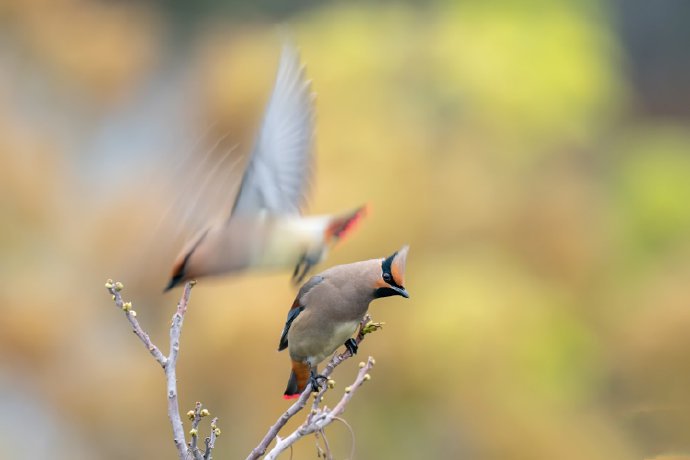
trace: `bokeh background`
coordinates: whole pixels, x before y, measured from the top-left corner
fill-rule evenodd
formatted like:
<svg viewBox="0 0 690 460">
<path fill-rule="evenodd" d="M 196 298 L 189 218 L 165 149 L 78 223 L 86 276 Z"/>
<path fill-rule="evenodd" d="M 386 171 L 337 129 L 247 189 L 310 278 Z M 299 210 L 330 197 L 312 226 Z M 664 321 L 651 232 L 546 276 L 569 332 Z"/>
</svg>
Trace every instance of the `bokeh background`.
<svg viewBox="0 0 690 460">
<path fill-rule="evenodd" d="M 373 211 L 356 234 L 338 246 L 323 266 L 385 255 L 409 242 L 407 285 L 412 299 L 389 298 L 372 304 L 373 317 L 387 326 L 364 343 L 361 353 L 378 359 L 372 380 L 361 389 L 344 414 L 356 433 L 356 458 L 561 459 L 689 458 L 690 450 L 690 78 L 690 4 L 683 0 L 443 1 L 202 1 L 116 2 L 77 0 L 2 1 L 0 10 L 0 458 L 110 459 L 174 458 L 161 371 L 133 335 L 103 287 L 106 278 L 120 279 L 144 326 L 163 349 L 178 293 L 160 294 L 178 247 L 169 243 L 177 229 L 164 218 L 176 194 L 171 167 L 205 152 L 205 142 L 224 135 L 240 157 L 247 153 L 271 88 L 282 39 L 287 33 L 300 48 L 317 95 L 318 167 L 309 213 L 330 212 L 369 202 Z M 277 339 L 295 292 L 285 272 L 201 281 L 194 291 L 184 330 L 178 372 L 182 409 L 201 399 L 221 421 L 215 459 L 244 458 L 286 406 L 281 397 L 289 370 L 288 355 L 276 352 Z M 343 425 L 326 430 L 337 459 L 350 456 L 350 436 Z M 350 360 L 335 375 L 340 390 L 355 376 L 357 360 Z M 315 458 L 314 441 L 308 438 L 295 447 L 294 458 Z"/>
</svg>

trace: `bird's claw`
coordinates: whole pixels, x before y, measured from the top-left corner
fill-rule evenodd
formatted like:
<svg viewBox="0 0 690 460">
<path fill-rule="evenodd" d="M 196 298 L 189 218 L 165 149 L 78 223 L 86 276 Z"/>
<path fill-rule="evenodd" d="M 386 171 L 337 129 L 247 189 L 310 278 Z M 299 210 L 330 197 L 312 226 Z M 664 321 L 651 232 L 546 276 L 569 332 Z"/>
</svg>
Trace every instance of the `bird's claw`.
<svg viewBox="0 0 690 460">
<path fill-rule="evenodd" d="M 315 264 L 307 254 L 308 253 L 304 253 L 296 265 L 292 277 L 293 284 L 297 284 L 301 283 L 311 269 Z"/>
<path fill-rule="evenodd" d="M 317 381 L 322 380 L 327 381 L 328 379 L 326 376 L 318 374 L 319 375 L 313 374 L 312 374 L 310 378 L 310 382 L 312 389 L 313 392 L 319 392 L 321 388 L 321 384 Z"/>
</svg>

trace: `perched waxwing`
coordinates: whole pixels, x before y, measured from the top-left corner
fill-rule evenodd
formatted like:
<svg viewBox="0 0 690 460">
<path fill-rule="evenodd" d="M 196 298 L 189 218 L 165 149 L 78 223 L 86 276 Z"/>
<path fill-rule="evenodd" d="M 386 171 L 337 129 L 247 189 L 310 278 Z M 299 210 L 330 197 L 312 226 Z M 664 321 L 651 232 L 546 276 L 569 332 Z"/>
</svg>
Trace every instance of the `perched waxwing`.
<svg viewBox="0 0 690 460">
<path fill-rule="evenodd" d="M 166 291 L 188 280 L 258 268 L 294 268 L 293 277 L 296 283 L 301 282 L 312 267 L 324 259 L 331 245 L 350 232 L 365 213 L 366 208 L 362 207 L 342 214 L 304 217 L 300 214 L 312 174 L 314 129 L 313 95 L 297 52 L 291 45 L 284 45 L 273 91 L 265 112 L 261 127 L 229 215 L 203 228 L 183 248 L 174 263 Z"/>
<path fill-rule="evenodd" d="M 354 354 L 357 350 L 357 345 L 352 337 L 367 311 L 371 301 L 378 298 L 397 295 L 409 298 L 408 294 L 404 287 L 404 276 L 408 245 L 386 258 L 362 261 L 333 267 L 309 279 L 301 288 L 288 314 L 286 323 L 281 336 L 278 351 L 288 348 L 292 363 L 292 370 L 284 395 L 286 399 L 297 397 L 311 381 L 313 389 L 318 388 L 317 380 L 317 365 L 332 354 L 339 346 L 344 345 Z"/>
</svg>

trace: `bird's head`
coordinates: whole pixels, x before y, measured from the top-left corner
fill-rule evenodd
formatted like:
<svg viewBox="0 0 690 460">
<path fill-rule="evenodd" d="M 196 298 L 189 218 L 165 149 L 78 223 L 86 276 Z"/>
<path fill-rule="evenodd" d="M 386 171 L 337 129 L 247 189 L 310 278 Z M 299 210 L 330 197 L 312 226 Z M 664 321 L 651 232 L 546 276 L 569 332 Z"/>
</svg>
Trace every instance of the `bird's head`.
<svg viewBox="0 0 690 460">
<path fill-rule="evenodd" d="M 386 258 L 381 260 L 381 273 L 376 283 L 375 297 L 378 298 L 399 295 L 409 299 L 409 295 L 404 286 L 404 279 L 406 260 L 409 247 L 407 245 Z"/>
</svg>

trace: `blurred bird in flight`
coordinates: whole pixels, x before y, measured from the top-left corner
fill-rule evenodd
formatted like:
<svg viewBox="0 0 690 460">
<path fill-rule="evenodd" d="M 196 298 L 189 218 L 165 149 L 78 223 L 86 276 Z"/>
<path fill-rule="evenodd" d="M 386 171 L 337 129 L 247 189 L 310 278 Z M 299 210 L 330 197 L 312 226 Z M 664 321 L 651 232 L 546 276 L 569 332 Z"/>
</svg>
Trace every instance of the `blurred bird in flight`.
<svg viewBox="0 0 690 460">
<path fill-rule="evenodd" d="M 366 212 L 365 206 L 338 215 L 302 216 L 300 211 L 305 201 L 313 170 L 314 116 L 314 97 L 296 49 L 287 43 L 283 48 L 273 91 L 264 114 L 263 120 L 234 202 L 224 217 L 206 226 L 187 242 L 175 260 L 166 291 L 186 281 L 214 275 L 220 275 L 252 269 L 271 268 L 293 268 L 293 279 L 295 283 L 301 282 L 312 267 L 324 259 L 333 243 L 350 233 Z"/>
<path fill-rule="evenodd" d="M 335 266 L 311 278 L 301 287 L 289 312 L 279 343 L 279 351 L 288 348 L 292 363 L 292 370 L 284 395 L 285 399 L 297 397 L 310 382 L 315 392 L 318 387 L 316 370 L 318 364 L 333 353 L 339 346 L 344 345 L 355 355 L 358 346 L 352 337 L 368 309 L 370 302 L 378 298 L 393 296 L 410 297 L 404 286 L 404 277 L 408 246 L 405 246 L 387 258 L 369 260 Z"/>
</svg>

